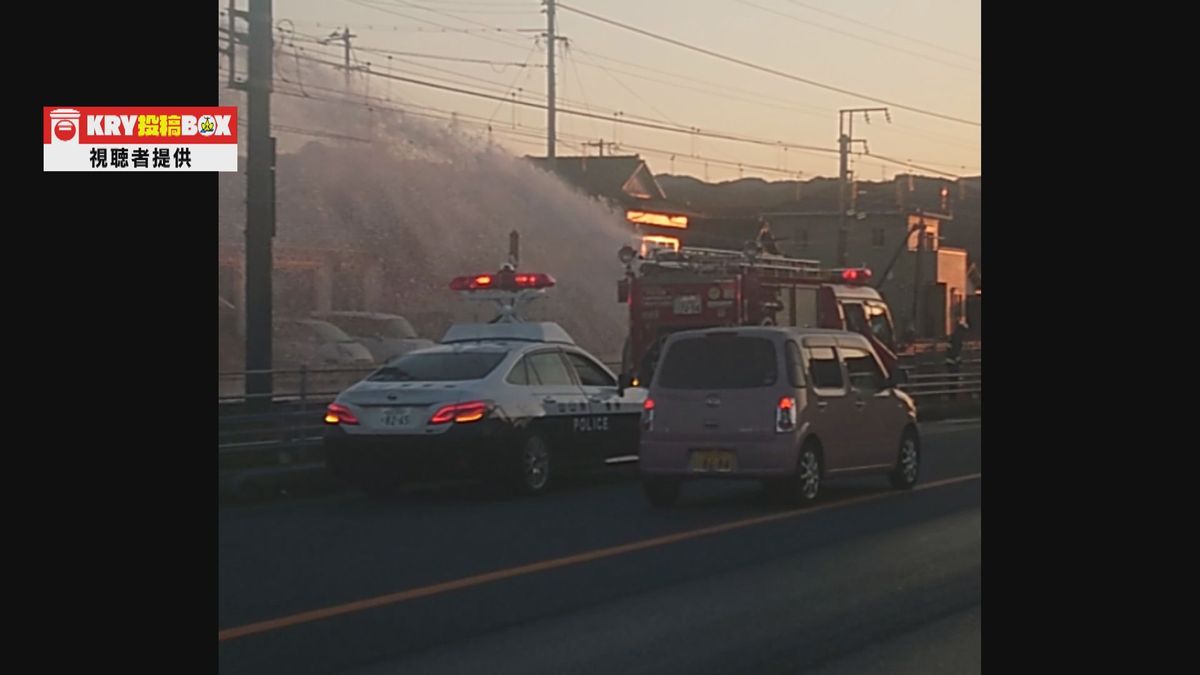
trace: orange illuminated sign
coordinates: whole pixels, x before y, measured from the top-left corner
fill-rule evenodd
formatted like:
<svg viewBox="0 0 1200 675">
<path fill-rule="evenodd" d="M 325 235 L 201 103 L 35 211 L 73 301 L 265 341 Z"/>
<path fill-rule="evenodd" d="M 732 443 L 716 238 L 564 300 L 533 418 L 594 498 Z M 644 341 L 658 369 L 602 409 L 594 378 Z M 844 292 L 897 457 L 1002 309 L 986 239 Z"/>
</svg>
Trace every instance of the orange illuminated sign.
<svg viewBox="0 0 1200 675">
<path fill-rule="evenodd" d="M 685 229 L 688 227 L 688 218 L 684 216 L 629 210 L 626 213 L 627 220 L 632 223 L 674 228 Z"/>
</svg>

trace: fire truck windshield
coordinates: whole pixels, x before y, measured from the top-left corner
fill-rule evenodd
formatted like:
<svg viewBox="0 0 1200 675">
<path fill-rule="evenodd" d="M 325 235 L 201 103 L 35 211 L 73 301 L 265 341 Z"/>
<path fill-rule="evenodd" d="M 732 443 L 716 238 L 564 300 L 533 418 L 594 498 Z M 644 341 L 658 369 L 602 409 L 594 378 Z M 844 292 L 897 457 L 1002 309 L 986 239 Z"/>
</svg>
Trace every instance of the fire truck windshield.
<svg viewBox="0 0 1200 675">
<path fill-rule="evenodd" d="M 873 335 L 881 342 L 890 349 L 895 350 L 894 333 L 886 305 L 876 302 L 867 302 L 866 307 L 870 328 Z"/>
</svg>

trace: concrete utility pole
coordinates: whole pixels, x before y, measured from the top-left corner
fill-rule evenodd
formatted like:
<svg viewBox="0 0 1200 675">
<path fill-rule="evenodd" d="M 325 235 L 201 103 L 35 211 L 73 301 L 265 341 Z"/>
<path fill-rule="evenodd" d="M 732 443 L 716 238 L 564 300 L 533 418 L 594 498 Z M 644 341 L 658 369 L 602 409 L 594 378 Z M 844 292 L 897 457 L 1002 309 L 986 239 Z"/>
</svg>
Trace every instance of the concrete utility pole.
<svg viewBox="0 0 1200 675">
<path fill-rule="evenodd" d="M 547 128 L 547 157 L 551 170 L 556 169 L 556 90 L 555 67 L 555 49 L 556 45 L 555 26 L 555 0 L 545 0 L 547 9 L 547 102 L 548 117 Z"/>
<path fill-rule="evenodd" d="M 249 401 L 268 404 L 273 385 L 271 374 L 272 364 L 272 280 L 273 266 L 272 249 L 275 227 L 275 140 L 270 134 L 270 103 L 273 75 L 272 0 L 249 0 L 248 77 L 246 82 L 248 123 L 247 158 L 246 277 L 246 371 L 246 393 Z"/>
<path fill-rule="evenodd" d="M 846 193 L 849 175 L 848 161 L 851 147 L 853 143 L 859 142 L 863 143 L 865 148 L 866 140 L 853 138 L 853 123 L 855 114 L 862 114 L 867 122 L 870 122 L 869 113 L 874 112 L 882 112 L 890 123 L 890 113 L 886 107 L 866 108 L 845 109 L 839 110 L 839 135 L 838 140 L 840 161 L 839 175 L 838 224 L 838 265 L 843 267 L 847 265 L 847 234 L 845 222 L 847 207 Z"/>
<path fill-rule="evenodd" d="M 348 26 L 343 28 L 341 33 L 335 31 L 326 38 L 320 41 L 321 44 L 329 44 L 334 41 L 342 41 L 344 49 L 344 83 L 346 94 L 349 95 L 351 87 L 350 83 L 351 63 L 351 39 L 359 36 L 350 33 Z"/>
</svg>

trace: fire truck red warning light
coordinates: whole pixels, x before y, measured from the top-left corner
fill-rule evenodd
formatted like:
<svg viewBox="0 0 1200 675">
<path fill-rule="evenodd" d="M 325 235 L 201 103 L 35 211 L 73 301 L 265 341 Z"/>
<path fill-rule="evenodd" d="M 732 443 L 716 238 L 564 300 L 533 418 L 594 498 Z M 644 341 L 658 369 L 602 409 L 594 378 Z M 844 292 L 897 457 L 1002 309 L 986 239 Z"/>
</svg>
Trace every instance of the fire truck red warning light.
<svg viewBox="0 0 1200 675">
<path fill-rule="evenodd" d="M 544 273 L 513 273 L 505 274 L 501 273 L 496 275 L 486 274 L 456 277 L 450 283 L 450 289 L 457 291 L 494 290 L 516 291 L 531 289 L 539 289 L 552 287 L 557 283 L 551 275 Z"/>
</svg>

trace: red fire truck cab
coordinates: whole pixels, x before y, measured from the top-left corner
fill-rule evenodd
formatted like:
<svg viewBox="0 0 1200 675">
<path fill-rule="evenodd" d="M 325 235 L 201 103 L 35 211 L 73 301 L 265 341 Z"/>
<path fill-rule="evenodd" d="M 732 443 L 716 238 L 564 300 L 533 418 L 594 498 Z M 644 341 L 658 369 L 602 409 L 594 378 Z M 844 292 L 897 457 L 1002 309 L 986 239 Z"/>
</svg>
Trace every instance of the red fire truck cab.
<svg viewBox="0 0 1200 675">
<path fill-rule="evenodd" d="M 618 300 L 629 305 L 629 332 L 622 359 L 622 373 L 635 385 L 648 383 L 664 340 L 674 332 L 690 329 L 744 325 L 779 325 L 850 330 L 865 335 L 874 345 L 886 369 L 893 372 L 896 362 L 893 321 L 888 307 L 878 292 L 867 284 L 871 272 L 865 268 L 824 270 L 814 261 L 767 254 L 751 247 L 744 252 L 702 248 L 662 249 L 641 254 L 627 246 L 619 254 L 626 267 L 626 277 L 618 283 Z"/>
</svg>

